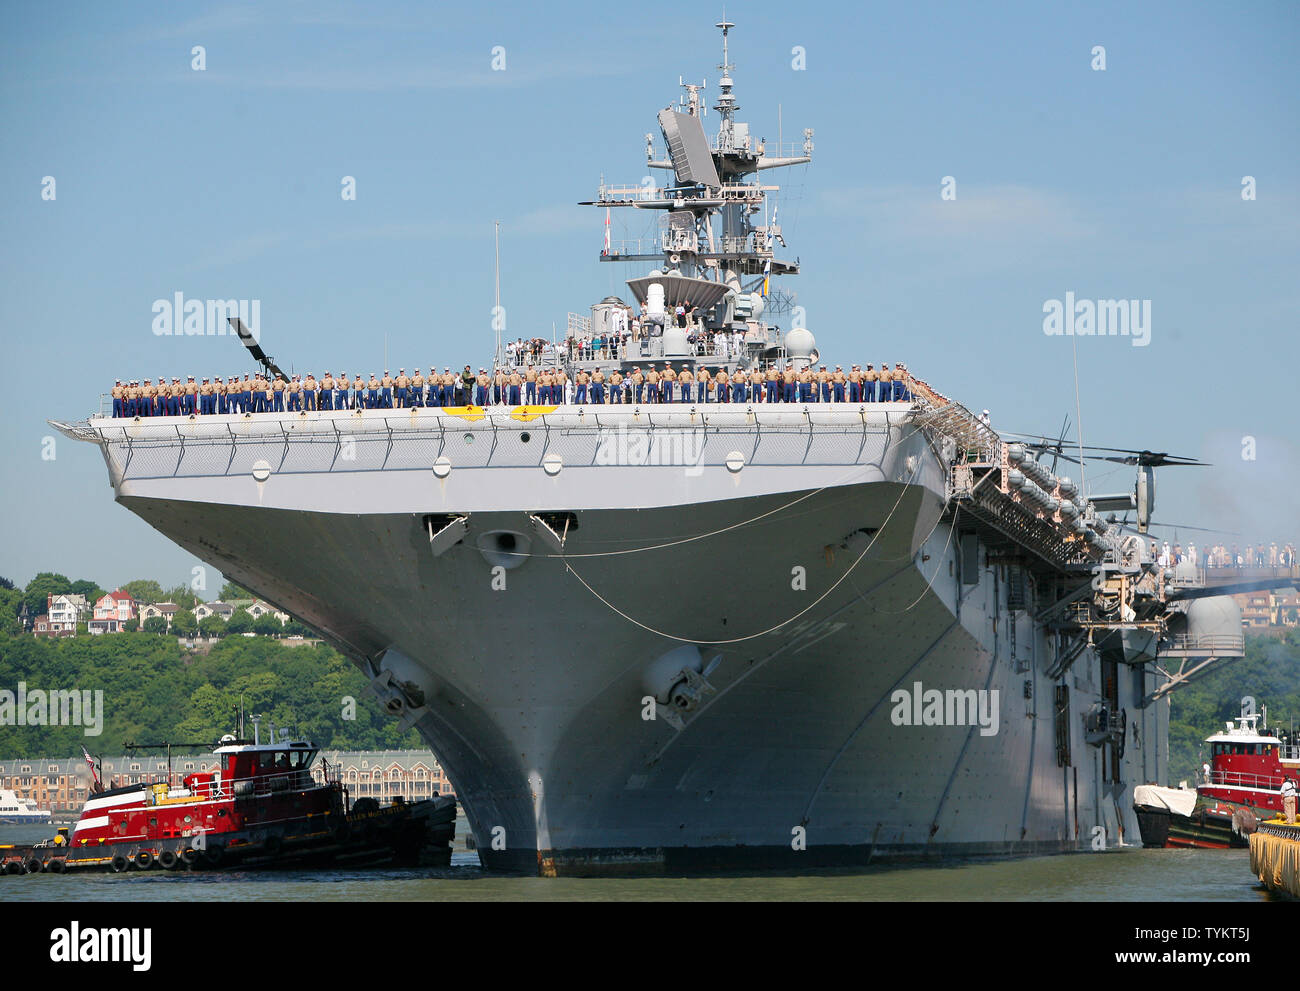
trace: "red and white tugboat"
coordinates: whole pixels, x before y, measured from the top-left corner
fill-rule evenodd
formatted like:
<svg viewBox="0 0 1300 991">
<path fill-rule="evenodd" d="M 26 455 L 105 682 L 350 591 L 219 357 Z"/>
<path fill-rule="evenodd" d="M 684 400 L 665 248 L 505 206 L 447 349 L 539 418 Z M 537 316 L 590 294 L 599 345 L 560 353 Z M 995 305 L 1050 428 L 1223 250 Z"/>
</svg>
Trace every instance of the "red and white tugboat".
<svg viewBox="0 0 1300 991">
<path fill-rule="evenodd" d="M 1217 848 L 1246 847 L 1258 821 L 1267 820 L 1283 810 L 1280 790 L 1287 777 L 1300 784 L 1300 746 L 1285 743 L 1259 724 L 1267 722 L 1257 714 L 1248 714 L 1226 724 L 1226 729 L 1205 739 L 1211 749 L 1210 766 L 1195 791 L 1146 785 L 1134 789 L 1134 803 L 1144 846 Z"/>
<path fill-rule="evenodd" d="M 268 742 L 241 740 L 227 735 L 213 751 L 219 762 L 213 770 L 187 774 L 178 786 L 169 779 L 103 791 L 92 760 L 95 787 L 69 837 L 64 829 L 54 839 L 29 847 L 0 848 L 0 874 L 93 869 L 121 872 L 132 870 L 291 868 L 311 866 L 448 865 L 456 815 L 456 800 L 448 795 L 409 804 L 400 799 L 382 809 L 374 799 L 362 798 L 348 810 L 346 790 L 338 779 L 338 769 L 322 762 L 321 782 L 310 773 L 318 751 L 312 743 L 290 740 L 286 730 L 277 741 L 273 728 Z"/>
</svg>

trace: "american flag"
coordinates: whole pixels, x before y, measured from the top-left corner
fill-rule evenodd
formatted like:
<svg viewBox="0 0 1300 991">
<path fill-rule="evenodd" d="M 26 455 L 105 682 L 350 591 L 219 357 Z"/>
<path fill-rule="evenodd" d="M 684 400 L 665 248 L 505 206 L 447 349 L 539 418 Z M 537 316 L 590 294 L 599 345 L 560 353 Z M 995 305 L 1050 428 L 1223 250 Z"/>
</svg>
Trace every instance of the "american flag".
<svg viewBox="0 0 1300 991">
<path fill-rule="evenodd" d="M 100 780 L 95 760 L 91 756 L 83 745 L 82 747 L 83 755 L 92 773 L 92 777 L 97 787 L 100 783 Z"/>
</svg>

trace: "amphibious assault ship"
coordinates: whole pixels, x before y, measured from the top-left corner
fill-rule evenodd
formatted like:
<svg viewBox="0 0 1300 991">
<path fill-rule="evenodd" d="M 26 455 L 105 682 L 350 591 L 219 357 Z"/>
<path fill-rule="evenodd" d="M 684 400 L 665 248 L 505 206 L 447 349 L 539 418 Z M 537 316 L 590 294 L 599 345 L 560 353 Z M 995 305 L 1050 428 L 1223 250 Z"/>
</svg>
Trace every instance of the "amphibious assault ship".
<svg viewBox="0 0 1300 991">
<path fill-rule="evenodd" d="M 898 399 L 818 402 L 651 402 L 638 393 L 621 403 L 342 410 L 146 419 L 95 417 L 59 429 L 101 446 L 117 501 L 225 575 L 312 626 L 365 672 L 389 713 L 420 733 L 444 764 L 463 803 L 484 867 L 552 875 L 810 867 L 887 859 L 1047 853 L 1138 842 L 1131 787 L 1166 777 L 1169 690 L 1217 658 L 1241 654 L 1240 620 L 1231 601 L 1156 563 L 1146 539 L 1105 514 L 1132 511 L 1143 532 L 1151 520 L 1155 466 L 1188 462 L 1149 452 L 1115 452 L 1137 470 L 1133 491 L 1093 497 L 1055 468 L 1067 455 L 1061 443 L 1010 438 L 931 385 L 914 379 Z M 639 266 L 627 289 L 642 311 L 640 337 L 626 334 L 618 296 L 569 322 L 577 343 L 562 354 L 569 375 L 662 360 L 716 370 L 804 369 L 819 358 L 811 333 L 770 284 L 796 272 L 756 174 L 811 158 L 811 131 L 800 149 L 768 147 L 739 122 L 724 21 L 717 137 L 706 136 L 700 86 L 657 116 L 666 150 L 646 144 L 649 164 L 668 173 L 666 186 L 603 187 L 594 206 L 661 211 L 653 243 L 606 245 L 602 260 Z M 685 329 L 670 317 L 687 300 L 697 318 Z M 1170 674 L 1168 656 L 1196 666 Z"/>
</svg>

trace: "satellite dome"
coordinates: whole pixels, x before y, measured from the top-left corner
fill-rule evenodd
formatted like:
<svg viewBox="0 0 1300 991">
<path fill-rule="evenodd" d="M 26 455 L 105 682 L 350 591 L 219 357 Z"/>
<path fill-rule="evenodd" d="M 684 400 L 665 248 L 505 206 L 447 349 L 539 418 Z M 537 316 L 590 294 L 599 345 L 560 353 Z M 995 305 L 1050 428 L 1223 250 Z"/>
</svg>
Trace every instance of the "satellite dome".
<svg viewBox="0 0 1300 991">
<path fill-rule="evenodd" d="M 1186 614 L 1186 630 L 1189 635 L 1195 638 L 1211 636 L 1241 636 L 1241 611 L 1237 603 L 1229 596 L 1213 596 L 1194 600 L 1189 603 Z"/>
<path fill-rule="evenodd" d="M 795 328 L 786 333 L 784 341 L 785 350 L 791 358 L 809 358 L 813 355 L 815 348 L 815 336 L 805 328 Z"/>
</svg>

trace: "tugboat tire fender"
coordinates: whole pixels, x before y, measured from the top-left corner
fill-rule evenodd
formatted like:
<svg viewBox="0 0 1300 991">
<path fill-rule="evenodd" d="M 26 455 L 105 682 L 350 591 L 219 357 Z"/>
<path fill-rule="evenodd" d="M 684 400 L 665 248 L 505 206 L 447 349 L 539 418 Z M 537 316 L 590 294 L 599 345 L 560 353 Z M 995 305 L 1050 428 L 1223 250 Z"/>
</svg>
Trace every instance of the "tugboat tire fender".
<svg viewBox="0 0 1300 991">
<path fill-rule="evenodd" d="M 180 852 L 179 857 L 182 862 L 188 866 L 192 866 L 199 860 L 199 853 L 192 847 L 186 847 Z"/>
<path fill-rule="evenodd" d="M 28 874 L 33 874 L 41 873 L 45 870 L 44 863 L 38 857 L 32 856 L 26 861 L 25 866 Z"/>
<path fill-rule="evenodd" d="M 64 858 L 53 858 L 47 865 L 46 869 L 51 873 L 60 874 L 64 873 L 66 865 Z"/>
<path fill-rule="evenodd" d="M 148 870 L 154 866 L 155 859 L 152 853 L 147 850 L 141 850 L 135 856 L 134 861 L 137 868 L 141 870 Z"/>
<path fill-rule="evenodd" d="M 111 860 L 110 866 L 113 872 L 120 873 L 127 871 L 130 866 L 130 862 L 125 855 L 118 853 Z"/>
<path fill-rule="evenodd" d="M 159 866 L 166 870 L 173 870 L 177 867 L 178 861 L 177 854 L 171 850 L 162 850 L 159 854 L 157 859 Z"/>
</svg>

